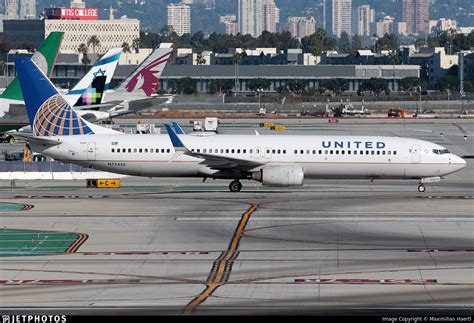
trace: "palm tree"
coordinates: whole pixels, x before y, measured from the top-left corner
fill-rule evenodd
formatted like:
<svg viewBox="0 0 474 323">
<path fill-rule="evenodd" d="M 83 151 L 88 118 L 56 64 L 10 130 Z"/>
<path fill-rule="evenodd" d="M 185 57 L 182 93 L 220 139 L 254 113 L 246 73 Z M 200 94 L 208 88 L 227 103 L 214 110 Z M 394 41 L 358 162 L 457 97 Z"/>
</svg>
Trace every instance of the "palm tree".
<svg viewBox="0 0 474 323">
<path fill-rule="evenodd" d="M 135 38 L 132 42 L 132 46 L 131 46 L 135 51 L 137 54 L 141 46 L 141 40 L 139 38 Z"/>
<path fill-rule="evenodd" d="M 99 38 L 95 35 L 94 35 L 90 37 L 87 43 L 87 46 L 91 46 L 92 44 L 93 52 L 96 53 L 96 49 L 99 45 L 100 47 L 100 42 Z"/>
<path fill-rule="evenodd" d="M 82 58 L 81 62 L 85 65 L 86 65 L 90 64 L 90 60 L 88 57 L 88 48 L 86 44 L 82 43 L 81 43 L 78 48 L 78 51 L 81 55 L 82 53 Z"/>
<path fill-rule="evenodd" d="M 123 42 L 121 46 L 126 56 L 126 64 L 128 64 L 128 53 L 131 53 L 131 49 L 130 45 L 126 42 Z"/>
</svg>

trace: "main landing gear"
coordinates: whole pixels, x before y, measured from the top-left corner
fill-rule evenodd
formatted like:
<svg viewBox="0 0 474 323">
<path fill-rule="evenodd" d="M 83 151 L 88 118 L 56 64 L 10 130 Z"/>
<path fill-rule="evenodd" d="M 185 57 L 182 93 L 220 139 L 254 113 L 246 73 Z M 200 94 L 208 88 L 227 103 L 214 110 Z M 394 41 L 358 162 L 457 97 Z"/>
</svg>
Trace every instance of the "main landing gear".
<svg viewBox="0 0 474 323">
<path fill-rule="evenodd" d="M 229 190 L 232 192 L 237 192 L 241 191 L 242 187 L 242 185 L 240 181 L 238 180 L 233 180 L 229 185 Z"/>
</svg>

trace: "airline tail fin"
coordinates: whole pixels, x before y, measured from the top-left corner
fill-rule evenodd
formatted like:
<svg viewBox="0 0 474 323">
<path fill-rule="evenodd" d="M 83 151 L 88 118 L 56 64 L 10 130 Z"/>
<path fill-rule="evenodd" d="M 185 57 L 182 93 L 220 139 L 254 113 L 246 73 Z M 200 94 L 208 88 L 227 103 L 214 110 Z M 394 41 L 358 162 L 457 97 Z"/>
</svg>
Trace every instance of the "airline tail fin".
<svg viewBox="0 0 474 323">
<path fill-rule="evenodd" d="M 34 136 L 54 136 L 77 135 L 82 135 L 98 133 L 109 133 L 114 131 L 91 124 L 78 116 L 74 110 L 65 99 L 58 91 L 48 78 L 32 60 L 30 57 L 16 57 L 15 64 L 21 89 L 23 93 L 28 116 Z"/>
<path fill-rule="evenodd" d="M 36 64 L 40 67 L 44 74 L 50 77 L 52 73 L 61 44 L 65 32 L 51 32 L 48 36 L 43 42 L 35 53 L 32 58 Z M 4 92 L 0 96 L 0 98 L 8 99 L 13 100 L 23 101 L 23 96 L 18 78 L 15 78 L 8 86 Z"/>
<path fill-rule="evenodd" d="M 67 93 L 66 98 L 71 105 L 76 106 L 80 106 L 94 104 L 99 104 L 103 99 L 105 91 L 108 89 L 118 63 L 120 57 L 122 53 L 122 48 L 114 48 L 111 49 L 95 63 L 95 64 L 71 90 Z M 102 90 L 94 87 L 93 84 L 95 78 L 105 76 L 105 84 Z"/>
<path fill-rule="evenodd" d="M 177 122 L 173 121 L 172 124 L 176 134 L 186 134 L 184 130 L 182 128 Z"/>
<path fill-rule="evenodd" d="M 154 94 L 159 82 L 160 77 L 173 50 L 173 44 L 169 43 L 161 43 L 159 47 L 154 50 L 139 66 L 136 70 L 129 75 L 126 80 L 121 83 L 116 91 L 135 92 L 142 94 L 144 98 L 149 97 Z"/>
</svg>

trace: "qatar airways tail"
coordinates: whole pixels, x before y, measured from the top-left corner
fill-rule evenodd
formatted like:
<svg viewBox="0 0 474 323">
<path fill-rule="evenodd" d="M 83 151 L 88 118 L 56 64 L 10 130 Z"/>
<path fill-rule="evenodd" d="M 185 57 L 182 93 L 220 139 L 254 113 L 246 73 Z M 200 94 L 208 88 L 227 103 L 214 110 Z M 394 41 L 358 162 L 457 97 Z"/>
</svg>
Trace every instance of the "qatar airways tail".
<svg viewBox="0 0 474 323">
<path fill-rule="evenodd" d="M 151 177 L 191 177 L 227 179 L 231 181 L 229 187 L 230 191 L 237 192 L 242 189 L 242 180 L 258 181 L 267 186 L 294 187 L 303 185 L 305 179 L 335 178 L 340 179 L 415 179 L 419 181 L 418 192 L 425 192 L 425 183 L 439 181 L 443 176 L 462 170 L 467 165 L 463 159 L 449 152 L 446 148 L 431 142 L 408 138 L 375 136 L 265 135 L 220 135 L 199 137 L 185 134 L 177 124 L 173 127 L 166 125 L 168 135 L 143 135 L 118 133 L 89 123 L 78 116 L 31 59 L 18 57 L 15 63 L 24 95 L 34 136 L 16 135 L 28 140 L 33 150 L 63 162 L 73 163 L 99 170 L 128 175 Z"/>
<path fill-rule="evenodd" d="M 162 43 L 115 89 L 107 91 L 107 102 L 112 101 L 132 101 L 150 98 L 153 96 L 159 83 L 161 75 L 170 57 L 173 50 L 173 43 Z"/>
</svg>

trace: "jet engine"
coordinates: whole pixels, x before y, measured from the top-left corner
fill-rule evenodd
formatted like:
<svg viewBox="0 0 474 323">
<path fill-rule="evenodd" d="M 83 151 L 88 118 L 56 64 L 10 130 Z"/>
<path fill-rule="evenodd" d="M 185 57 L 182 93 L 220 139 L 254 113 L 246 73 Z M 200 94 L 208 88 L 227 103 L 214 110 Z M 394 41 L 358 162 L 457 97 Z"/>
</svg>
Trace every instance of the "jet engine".
<svg viewBox="0 0 474 323">
<path fill-rule="evenodd" d="M 252 179 L 262 182 L 263 185 L 268 186 L 277 186 L 281 187 L 298 186 L 302 186 L 304 179 L 304 171 L 302 166 L 296 165 L 269 165 L 264 167 L 259 171 L 252 173 Z"/>
</svg>

